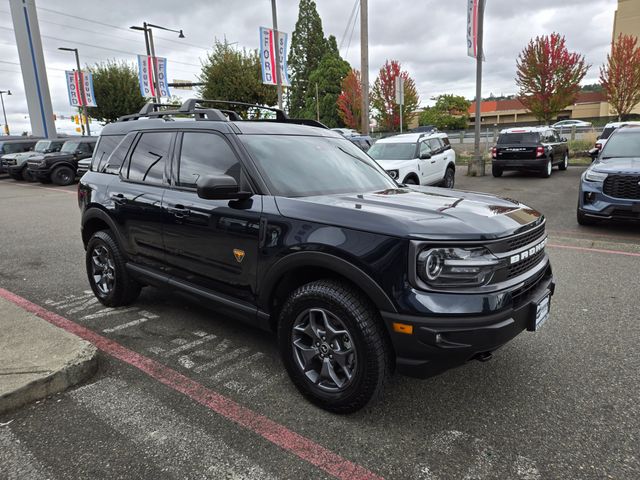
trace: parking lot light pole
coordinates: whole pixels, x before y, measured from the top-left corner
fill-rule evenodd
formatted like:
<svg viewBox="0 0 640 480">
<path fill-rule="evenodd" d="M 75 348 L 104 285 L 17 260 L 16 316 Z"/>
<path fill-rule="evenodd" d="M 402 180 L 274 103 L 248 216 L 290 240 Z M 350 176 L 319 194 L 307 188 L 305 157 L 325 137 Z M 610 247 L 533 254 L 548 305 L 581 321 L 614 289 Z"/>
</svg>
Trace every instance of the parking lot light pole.
<svg viewBox="0 0 640 480">
<path fill-rule="evenodd" d="M 10 90 L 0 90 L 0 103 L 2 104 L 2 108 L 4 120 L 4 131 L 5 135 L 9 135 L 10 133 L 6 115 L 5 107 L 4 105 L 3 94 L 5 94 L 8 96 L 12 95 Z"/>
<path fill-rule="evenodd" d="M 80 84 L 80 96 L 82 104 L 82 115 L 84 118 L 84 124 L 86 128 L 87 135 L 91 136 L 89 121 L 87 110 L 87 102 L 85 93 L 84 80 L 84 75 L 81 69 L 78 49 L 76 48 L 58 47 L 58 50 L 74 52 L 76 61 L 77 70 L 79 78 Z"/>
<path fill-rule="evenodd" d="M 154 99 L 156 103 L 160 103 L 160 98 L 159 79 L 157 73 L 157 66 L 154 43 L 153 40 L 152 28 L 155 28 L 176 33 L 179 33 L 178 38 L 185 38 L 185 36 L 182 29 L 177 30 L 145 22 L 143 22 L 143 26 L 131 26 L 130 29 L 143 31 L 145 36 L 145 44 L 147 56 L 152 58 L 152 81 L 155 92 Z"/>
</svg>

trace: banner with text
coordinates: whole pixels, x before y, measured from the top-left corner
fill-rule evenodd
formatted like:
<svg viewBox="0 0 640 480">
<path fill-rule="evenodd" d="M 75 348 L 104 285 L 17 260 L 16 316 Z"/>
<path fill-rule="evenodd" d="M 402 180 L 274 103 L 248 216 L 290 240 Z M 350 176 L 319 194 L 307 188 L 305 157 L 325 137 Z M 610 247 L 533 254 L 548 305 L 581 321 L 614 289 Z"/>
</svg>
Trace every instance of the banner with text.
<svg viewBox="0 0 640 480">
<path fill-rule="evenodd" d="M 86 99 L 86 107 L 93 107 L 97 106 L 95 99 L 93 87 L 92 74 L 88 72 L 80 72 L 73 70 L 75 71 L 65 71 L 70 106 L 77 107 L 85 106 L 84 100 Z M 84 91 L 84 99 L 82 94 Z"/>
<path fill-rule="evenodd" d="M 468 56 L 475 58 L 477 58 L 478 52 L 477 53 L 478 47 L 477 43 L 478 37 L 478 18 L 481 1 L 483 7 L 485 0 L 468 0 L 467 17 L 467 40 Z M 484 54 L 482 59 L 484 60 Z"/>
<path fill-rule="evenodd" d="M 260 27 L 260 55 L 262 70 L 262 81 L 264 84 L 275 85 L 277 84 L 275 64 L 276 64 L 274 30 L 266 27 Z M 287 70 L 287 58 L 288 44 L 287 46 L 288 37 L 287 33 L 281 32 L 277 32 L 277 43 L 279 50 L 280 62 L 281 80 L 282 86 L 290 86 L 290 83 Z"/>
<path fill-rule="evenodd" d="M 153 80 L 154 63 L 158 81 L 158 97 L 170 97 L 170 93 L 168 85 L 167 68 L 167 60 L 163 57 L 155 57 L 155 63 L 152 56 L 138 55 L 139 77 L 140 90 L 143 97 L 156 97 L 156 87 Z"/>
</svg>

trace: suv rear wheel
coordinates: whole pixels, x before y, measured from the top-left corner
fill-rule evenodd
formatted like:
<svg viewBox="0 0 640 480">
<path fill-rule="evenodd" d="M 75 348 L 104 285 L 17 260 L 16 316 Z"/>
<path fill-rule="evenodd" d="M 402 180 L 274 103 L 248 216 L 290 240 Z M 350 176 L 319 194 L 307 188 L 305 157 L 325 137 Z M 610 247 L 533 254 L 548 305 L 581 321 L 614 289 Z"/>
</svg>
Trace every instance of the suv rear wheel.
<svg viewBox="0 0 640 480">
<path fill-rule="evenodd" d="M 559 170 L 563 171 L 567 170 L 568 166 L 568 161 L 569 157 L 568 152 L 565 152 L 562 163 L 559 166 Z"/>
<path fill-rule="evenodd" d="M 117 307 L 127 305 L 136 300 L 141 290 L 141 285 L 131 277 L 126 270 L 124 258 L 110 231 L 104 230 L 95 233 L 88 242 L 86 252 L 86 266 L 89 283 L 95 295 L 102 304 L 109 307 Z"/>
<path fill-rule="evenodd" d="M 445 175 L 441 184 L 442 187 L 451 189 L 454 188 L 455 182 L 455 171 L 452 167 L 448 167 L 445 173 Z"/>
<path fill-rule="evenodd" d="M 547 163 L 546 165 L 540 173 L 541 178 L 548 178 L 551 176 L 553 167 L 553 160 L 554 159 L 550 158 Z"/>
<path fill-rule="evenodd" d="M 64 186 L 72 184 L 75 179 L 75 171 L 71 168 L 67 166 L 62 166 L 55 168 L 51 174 L 51 181 L 57 185 Z"/>
<path fill-rule="evenodd" d="M 294 384 L 307 399 L 324 409 L 338 413 L 353 413 L 380 396 L 390 372 L 391 358 L 387 339 L 378 313 L 365 296 L 346 283 L 333 280 L 320 280 L 305 285 L 292 292 L 281 311 L 278 328 L 278 340 L 282 360 Z"/>
<path fill-rule="evenodd" d="M 501 168 L 493 166 L 492 169 L 492 173 L 493 177 L 501 177 L 503 173 L 503 171 Z"/>
</svg>

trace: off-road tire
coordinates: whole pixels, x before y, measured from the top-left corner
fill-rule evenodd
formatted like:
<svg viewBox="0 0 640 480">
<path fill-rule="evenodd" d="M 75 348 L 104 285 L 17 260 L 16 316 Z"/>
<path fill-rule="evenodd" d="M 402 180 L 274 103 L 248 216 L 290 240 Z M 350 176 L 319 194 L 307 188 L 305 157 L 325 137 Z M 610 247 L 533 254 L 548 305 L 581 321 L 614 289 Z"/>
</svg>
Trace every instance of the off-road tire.
<svg viewBox="0 0 640 480">
<path fill-rule="evenodd" d="M 71 185 L 75 180 L 76 172 L 71 168 L 67 166 L 61 166 L 54 169 L 51 173 L 50 177 L 52 182 L 60 186 L 64 186 Z"/>
<path fill-rule="evenodd" d="M 138 297 L 142 287 L 140 283 L 133 279 L 126 269 L 126 261 L 110 230 L 102 230 L 95 233 L 88 242 L 86 250 L 86 267 L 88 280 L 92 290 L 99 301 L 104 305 L 108 307 L 116 307 L 128 305 L 134 302 Z M 114 281 L 113 287 L 107 295 L 101 292 L 94 280 L 92 273 L 92 257 L 93 251 L 99 246 L 105 246 L 113 261 Z"/>
<path fill-rule="evenodd" d="M 568 152 L 565 152 L 562 163 L 558 166 L 558 167 L 560 171 L 564 171 L 567 170 L 568 166 L 569 154 Z"/>
<path fill-rule="evenodd" d="M 492 173 L 493 177 L 499 178 L 500 177 L 503 175 L 503 171 L 501 168 L 497 167 L 492 167 Z"/>
<path fill-rule="evenodd" d="M 345 282 L 327 279 L 312 282 L 300 287 L 290 294 L 279 315 L 278 332 L 278 339 L 281 358 L 292 381 L 303 396 L 316 405 L 331 412 L 345 414 L 354 412 L 373 402 L 379 398 L 392 369 L 392 359 L 390 342 L 377 309 L 363 294 Z M 355 348 L 356 368 L 353 379 L 344 390 L 337 392 L 327 392 L 315 385 L 303 372 L 296 361 L 292 339 L 294 322 L 309 308 L 322 308 L 339 317 L 349 334 Z"/>
</svg>

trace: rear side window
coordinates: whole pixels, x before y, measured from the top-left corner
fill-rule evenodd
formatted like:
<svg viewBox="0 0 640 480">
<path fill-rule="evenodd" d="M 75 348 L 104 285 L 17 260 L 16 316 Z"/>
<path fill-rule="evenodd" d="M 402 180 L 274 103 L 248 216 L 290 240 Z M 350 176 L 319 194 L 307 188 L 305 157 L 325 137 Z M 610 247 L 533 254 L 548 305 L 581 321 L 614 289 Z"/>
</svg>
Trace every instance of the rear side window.
<svg viewBox="0 0 640 480">
<path fill-rule="evenodd" d="M 178 171 L 178 186 L 194 188 L 199 177 L 205 175 L 225 174 L 234 177 L 238 182 L 240 175 L 240 164 L 232 149 L 223 137 L 214 133 L 187 132 L 183 134 Z"/>
<path fill-rule="evenodd" d="M 92 159 L 91 166 L 91 171 L 101 171 L 107 163 L 107 160 L 116 147 L 124 137 L 124 135 L 114 135 L 110 136 L 101 136 L 96 145 Z"/>
<path fill-rule="evenodd" d="M 608 139 L 611 134 L 615 131 L 615 127 L 606 127 L 598 138 L 601 139 Z"/>
<path fill-rule="evenodd" d="M 445 147 L 446 147 L 450 146 L 450 142 L 448 137 L 443 137 L 445 138 L 441 138 L 441 140 L 443 143 Z"/>
<path fill-rule="evenodd" d="M 504 133 L 499 136 L 497 144 L 526 144 L 531 143 L 536 144 L 540 142 L 540 134 L 537 132 L 519 132 L 515 133 Z"/>
<path fill-rule="evenodd" d="M 148 132 L 142 134 L 134 148 L 130 160 L 126 173 L 126 178 L 132 181 L 154 184 L 162 184 L 164 171 L 165 162 L 168 155 L 172 136 L 169 132 Z"/>
<path fill-rule="evenodd" d="M 131 132 L 124 137 L 124 138 L 116 147 L 106 160 L 106 163 L 102 166 L 100 171 L 111 174 L 118 174 L 122 165 L 133 142 L 136 137 L 136 132 Z"/>
</svg>

